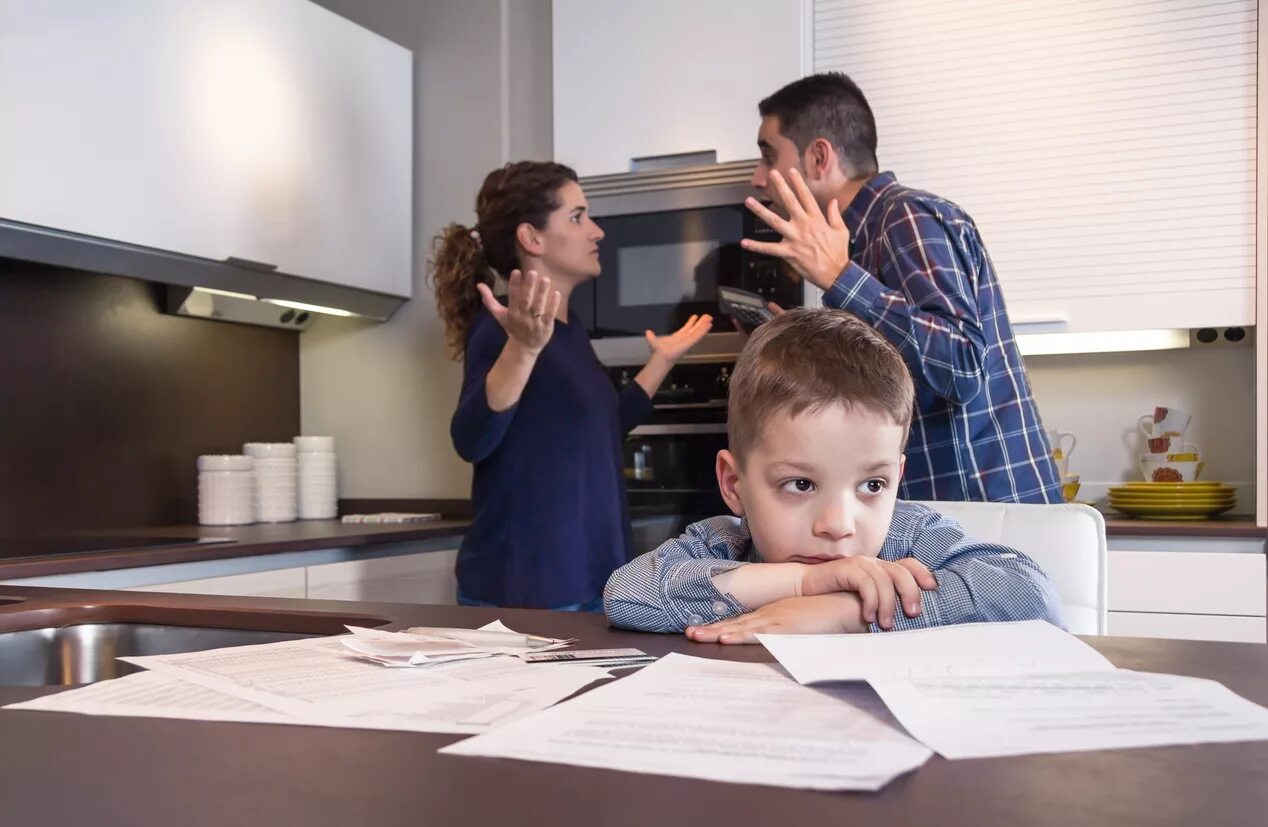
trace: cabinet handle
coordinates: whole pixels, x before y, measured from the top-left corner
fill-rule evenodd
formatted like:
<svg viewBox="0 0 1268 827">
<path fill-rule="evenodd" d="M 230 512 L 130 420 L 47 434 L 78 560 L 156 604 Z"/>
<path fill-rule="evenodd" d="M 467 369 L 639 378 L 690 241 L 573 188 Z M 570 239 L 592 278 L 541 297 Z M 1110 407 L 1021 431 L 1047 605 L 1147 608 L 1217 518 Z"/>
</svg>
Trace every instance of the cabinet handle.
<svg viewBox="0 0 1268 827">
<path fill-rule="evenodd" d="M 234 256 L 229 256 L 224 259 L 224 263 L 234 266 L 265 272 L 271 272 L 277 270 L 277 265 Z"/>
<path fill-rule="evenodd" d="M 717 153 L 715 149 L 637 157 L 630 158 L 630 172 L 641 172 L 691 166 L 717 164 Z"/>
</svg>

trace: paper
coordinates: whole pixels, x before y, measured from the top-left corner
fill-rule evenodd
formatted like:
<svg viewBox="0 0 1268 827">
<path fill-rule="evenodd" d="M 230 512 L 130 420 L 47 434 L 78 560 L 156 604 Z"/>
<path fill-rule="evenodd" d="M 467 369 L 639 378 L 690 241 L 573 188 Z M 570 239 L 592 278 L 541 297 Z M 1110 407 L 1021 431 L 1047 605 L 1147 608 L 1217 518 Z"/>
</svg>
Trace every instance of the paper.
<svg viewBox="0 0 1268 827">
<path fill-rule="evenodd" d="M 877 790 L 897 775 L 922 765 L 932 753 L 899 730 L 869 687 L 857 686 L 821 690 L 796 685 L 772 664 L 737 663 L 671 654 L 640 672 L 502 728 L 443 748 L 442 754 L 500 757 L 720 781 L 828 790 Z"/>
<path fill-rule="evenodd" d="M 218 721 L 401 730 L 425 732 L 470 733 L 480 732 L 539 710 L 571 694 L 591 682 L 594 676 L 580 676 L 575 680 L 552 680 L 539 686 L 469 695 L 446 694 L 434 696 L 408 713 L 387 712 L 340 715 L 318 712 L 300 718 L 159 672 L 147 671 L 10 705 L 4 708 L 86 714 Z"/>
<path fill-rule="evenodd" d="M 603 670 L 577 668 L 564 674 L 549 667 L 526 664 L 516 658 L 502 657 L 437 664 L 426 669 L 389 669 L 348 655 L 340 638 L 320 638 L 180 654 L 125 658 L 129 662 L 308 721 L 336 725 L 360 725 L 439 732 L 480 732 L 493 724 L 525 715 L 568 696 L 592 681 L 609 677 Z"/>
<path fill-rule="evenodd" d="M 1114 670 L 1112 663 L 1085 643 L 1043 620 L 972 624 L 876 634 L 831 635 L 760 635 L 756 637 L 797 681 L 803 684 L 899 677 L 950 677 L 1077 673 Z"/>
<path fill-rule="evenodd" d="M 1244 699 L 1212 680 L 1118 670 L 1076 675 L 1011 677 L 872 679 L 873 687 L 911 734 L 949 759 L 1042 753 L 1268 739 L 1268 710 Z"/>
<path fill-rule="evenodd" d="M 498 655 L 522 655 L 526 653 L 549 651 L 571 645 L 575 640 L 529 636 L 509 630 L 499 620 L 478 629 L 446 628 L 417 628 L 394 632 L 351 626 L 345 627 L 353 634 L 339 638 L 346 648 L 360 657 L 384 666 L 425 668 L 439 663 Z"/>
</svg>

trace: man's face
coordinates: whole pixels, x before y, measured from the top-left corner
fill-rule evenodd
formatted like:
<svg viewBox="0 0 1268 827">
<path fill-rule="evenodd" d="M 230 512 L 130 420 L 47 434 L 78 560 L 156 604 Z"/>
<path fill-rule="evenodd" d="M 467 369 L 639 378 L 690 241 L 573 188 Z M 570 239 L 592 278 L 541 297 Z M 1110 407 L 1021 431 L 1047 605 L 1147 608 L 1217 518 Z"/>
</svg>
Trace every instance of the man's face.
<svg viewBox="0 0 1268 827">
<path fill-rule="evenodd" d="M 877 557 L 888 532 L 904 463 L 902 452 L 904 429 L 883 416 L 869 411 L 835 404 L 819 411 L 805 411 L 794 417 L 782 412 L 771 419 L 741 469 L 730 451 L 719 452 L 717 474 L 724 499 L 736 514 L 746 517 L 756 549 L 765 563 L 792 562 L 815 564 L 852 556 Z"/>
<path fill-rule="evenodd" d="M 774 116 L 764 116 L 760 124 L 757 139 L 760 158 L 750 184 L 762 192 L 764 199 L 778 204 L 779 200 L 772 191 L 769 176 L 770 170 L 778 170 L 787 182 L 789 170 L 795 168 L 804 175 L 805 171 L 801 156 L 794 142 L 782 134 L 778 117 Z"/>
</svg>

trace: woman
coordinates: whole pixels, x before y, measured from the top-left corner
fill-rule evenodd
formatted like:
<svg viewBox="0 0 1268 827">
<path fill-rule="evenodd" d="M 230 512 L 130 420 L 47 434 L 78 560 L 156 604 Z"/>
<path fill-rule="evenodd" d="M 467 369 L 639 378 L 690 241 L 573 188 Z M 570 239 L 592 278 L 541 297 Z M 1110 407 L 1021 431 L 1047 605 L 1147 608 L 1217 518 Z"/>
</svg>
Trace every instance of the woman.
<svg viewBox="0 0 1268 827">
<path fill-rule="evenodd" d="M 711 316 L 692 317 L 679 331 L 662 338 L 646 332 L 652 355 L 635 380 L 618 393 L 594 353 L 580 320 L 568 312 L 569 296 L 577 286 L 599 275 L 598 244 L 604 234 L 588 214 L 586 200 L 573 170 L 555 163 L 519 162 L 489 173 L 477 197 L 475 229 L 452 223 L 435 241 L 431 274 L 452 355 L 464 360 L 464 381 L 450 431 L 458 454 L 475 465 L 472 492 L 475 519 L 460 548 L 457 564 L 460 604 L 602 611 L 602 588 L 609 574 L 632 557 L 620 446 L 625 435 L 651 412 L 651 398 L 674 363 L 712 328 Z M 495 272 L 509 279 L 505 306 L 492 293 Z"/>
</svg>

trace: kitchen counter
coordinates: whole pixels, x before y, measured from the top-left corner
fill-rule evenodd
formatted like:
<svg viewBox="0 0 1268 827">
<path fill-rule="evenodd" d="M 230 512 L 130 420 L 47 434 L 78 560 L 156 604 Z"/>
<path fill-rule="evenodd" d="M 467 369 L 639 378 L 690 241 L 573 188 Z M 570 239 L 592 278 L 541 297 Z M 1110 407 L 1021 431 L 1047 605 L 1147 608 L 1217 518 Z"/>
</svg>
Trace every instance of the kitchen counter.
<svg viewBox="0 0 1268 827">
<path fill-rule="evenodd" d="M 106 717 L 0 710 L 0 796 L 5 824 L 189 825 L 508 824 L 615 825 L 837 823 L 970 825 L 975 824 L 1260 824 L 1268 806 L 1268 742 L 1110 751 L 951 762 L 937 757 L 875 794 L 813 792 L 605 771 L 542 763 L 437 755 L 437 749 L 463 736 L 310 727 Z M 265 612 L 348 612 L 400 624 L 477 626 L 498 618 L 522 632 L 577 637 L 581 648 L 636 647 L 658 656 L 671 652 L 742 661 L 770 661 L 765 648 L 695 644 L 678 635 L 651 635 L 614 630 L 598 615 L 415 605 L 43 590 L 0 586 L 0 595 L 215 609 L 245 608 Z M 1087 641 L 1121 667 L 1213 678 L 1256 703 L 1268 704 L 1268 647 L 1260 645 L 1091 637 Z M 28 699 L 56 688 L 0 686 L 0 705 Z"/>
<path fill-rule="evenodd" d="M 231 527 L 181 526 L 93 531 L 94 536 L 160 537 L 179 536 L 210 538 L 233 538 L 234 543 L 175 545 L 152 548 L 0 560 L 0 580 L 104 570 L 132 568 L 338 547 L 357 547 L 462 536 L 470 525 L 469 519 L 445 519 L 417 523 L 395 524 L 345 524 L 337 520 L 315 520 Z"/>
<path fill-rule="evenodd" d="M 1212 519 L 1187 521 L 1151 520 L 1126 517 L 1116 512 L 1106 512 L 1105 518 L 1107 536 L 1215 537 L 1268 539 L 1268 529 L 1256 525 L 1254 517 L 1249 515 L 1221 516 Z"/>
</svg>

